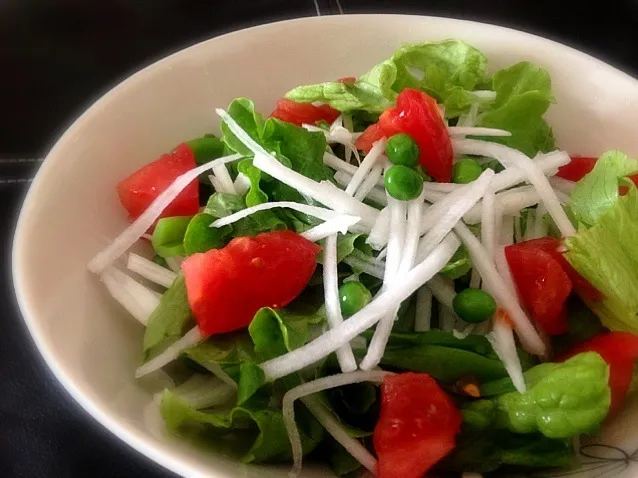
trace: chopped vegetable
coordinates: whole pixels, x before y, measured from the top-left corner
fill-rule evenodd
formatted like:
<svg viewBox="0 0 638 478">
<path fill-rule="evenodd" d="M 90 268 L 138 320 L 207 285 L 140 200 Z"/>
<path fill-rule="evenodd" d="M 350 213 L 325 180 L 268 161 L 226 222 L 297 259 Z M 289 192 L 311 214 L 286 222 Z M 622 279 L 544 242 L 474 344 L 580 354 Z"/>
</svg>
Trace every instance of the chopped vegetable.
<svg viewBox="0 0 638 478">
<path fill-rule="evenodd" d="M 475 181 L 481 174 L 483 170 L 478 162 L 471 158 L 464 158 L 455 162 L 454 165 L 452 175 L 452 183 L 465 184 Z"/>
<path fill-rule="evenodd" d="M 276 109 L 272 112 L 270 116 L 300 126 L 305 123 L 314 124 L 319 121 L 324 121 L 331 123 L 339 116 L 339 112 L 327 105 L 316 106 L 309 104 L 298 103 L 289 99 L 282 99 L 278 101 Z"/>
<path fill-rule="evenodd" d="M 479 323 L 490 319 L 494 314 L 496 310 L 496 303 L 490 294 L 482 290 L 468 288 L 455 295 L 453 302 L 453 307 L 456 314 L 462 319 L 467 322 L 474 323 Z"/>
<path fill-rule="evenodd" d="M 385 147 L 385 151 L 388 158 L 393 164 L 406 166 L 409 167 L 416 167 L 419 161 L 420 153 L 418 144 L 408 134 L 402 133 L 393 135 L 389 138 Z"/>
<path fill-rule="evenodd" d="M 393 198 L 403 201 L 408 201 L 417 198 L 421 193 L 423 186 L 423 179 L 412 169 L 402 165 L 394 165 L 387 170 L 384 176 L 384 184 L 387 191 Z"/>
<path fill-rule="evenodd" d="M 362 309 L 371 301 L 372 297 L 370 292 L 360 281 L 351 281 L 343 284 L 339 289 L 339 299 L 342 312 L 344 315 L 349 316 L 353 315 Z"/>
<path fill-rule="evenodd" d="M 398 476 L 409 478 L 420 478 L 449 452 L 454 448 L 455 438 L 460 429 L 462 417 L 450 399 L 430 375 L 407 372 L 399 375 L 387 376 L 383 379 L 381 413 L 374 434 L 374 444 L 378 459 L 377 473 L 380 478 L 386 478 Z"/>
</svg>

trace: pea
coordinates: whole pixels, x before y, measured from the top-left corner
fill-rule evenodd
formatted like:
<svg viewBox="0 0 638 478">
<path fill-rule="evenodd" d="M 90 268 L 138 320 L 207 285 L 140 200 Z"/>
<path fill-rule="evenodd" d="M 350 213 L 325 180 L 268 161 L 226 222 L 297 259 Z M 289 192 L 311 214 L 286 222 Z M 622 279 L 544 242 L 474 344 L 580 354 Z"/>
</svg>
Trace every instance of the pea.
<svg viewBox="0 0 638 478">
<path fill-rule="evenodd" d="M 420 152 L 417 144 L 412 137 L 403 133 L 402 133 L 391 136 L 387 141 L 385 150 L 388 158 L 393 164 L 402 165 L 412 167 L 416 166 L 418 163 Z"/>
<path fill-rule="evenodd" d="M 384 184 L 387 191 L 394 199 L 406 201 L 417 198 L 420 195 L 423 188 L 423 180 L 419 174 L 414 170 L 408 167 L 401 165 L 396 165 L 389 168 L 386 172 L 384 178 Z"/>
<path fill-rule="evenodd" d="M 472 158 L 463 158 L 456 162 L 453 167 L 452 180 L 453 183 L 462 184 L 467 184 L 477 179 L 481 174 L 483 172 L 480 164 Z"/>
<path fill-rule="evenodd" d="M 339 297 L 342 313 L 346 316 L 353 315 L 367 305 L 371 300 L 371 293 L 360 281 L 350 281 L 342 285 L 339 290 Z"/>
<path fill-rule="evenodd" d="M 486 292 L 480 289 L 476 289 L 468 288 L 458 293 L 453 300 L 453 308 L 457 315 L 463 320 L 470 323 L 478 323 L 486 321 L 492 317 L 496 310 L 496 303 L 492 296 Z"/>
</svg>

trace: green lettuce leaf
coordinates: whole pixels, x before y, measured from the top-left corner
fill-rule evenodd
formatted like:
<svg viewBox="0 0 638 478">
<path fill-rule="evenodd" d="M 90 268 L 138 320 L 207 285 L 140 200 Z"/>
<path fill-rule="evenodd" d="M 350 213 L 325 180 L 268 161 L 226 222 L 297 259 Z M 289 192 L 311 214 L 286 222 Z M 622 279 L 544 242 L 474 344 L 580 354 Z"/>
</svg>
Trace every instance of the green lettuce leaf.
<svg viewBox="0 0 638 478">
<path fill-rule="evenodd" d="M 246 207 L 244 199 L 241 197 L 236 195 L 217 192 L 211 195 L 205 207 L 204 212 L 216 218 L 220 218 L 228 216 L 243 209 Z"/>
<path fill-rule="evenodd" d="M 571 211 L 576 220 L 589 226 L 594 225 L 603 213 L 615 206 L 619 198 L 619 181 L 624 178 L 638 171 L 638 160 L 631 159 L 625 154 L 619 151 L 609 151 L 602 155 L 597 162 L 593 170 L 577 183 L 571 194 Z"/>
<path fill-rule="evenodd" d="M 191 328 L 196 324 L 188 302 L 184 277 L 180 272 L 170 287 L 161 298 L 159 306 L 155 309 L 149 318 L 143 341 L 143 350 L 145 358 L 148 359 L 160 352 L 173 342 L 180 338 Z"/>
<path fill-rule="evenodd" d="M 483 430 L 490 428 L 501 428 L 522 434 L 539 432 L 549 438 L 565 438 L 593 432 L 607 415 L 610 404 L 611 394 L 608 384 L 609 366 L 597 353 L 589 352 L 575 356 L 561 364 L 545 364 L 541 367 L 553 365 L 552 369 L 538 375 L 544 375 L 530 386 L 524 394 L 513 392 L 500 395 L 494 398 L 475 401 L 462 410 L 464 422 L 474 429 Z"/>
<path fill-rule="evenodd" d="M 281 410 L 267 408 L 254 410 L 237 406 L 229 412 L 210 412 L 198 411 L 166 389 L 162 397 L 161 412 L 168 429 L 174 433 L 183 434 L 187 432 L 196 433 L 211 431 L 219 436 L 235 433 L 241 438 L 235 442 L 243 448 L 241 461 L 245 463 L 276 462 L 288 461 L 292 458 L 290 444 L 286 431 Z M 307 454 L 314 450 L 324 437 L 324 430 L 305 408 L 300 407 L 295 411 L 301 437 L 303 452 Z"/>
<path fill-rule="evenodd" d="M 233 229 L 231 225 L 227 225 L 220 228 L 209 227 L 216 218 L 206 213 L 199 213 L 193 217 L 189 223 L 183 238 L 183 245 L 186 256 L 201 252 L 205 252 L 212 249 L 217 249 L 223 247 L 227 242 L 226 238 L 230 235 Z"/>
<path fill-rule="evenodd" d="M 201 165 L 211 161 L 224 155 L 224 144 L 221 139 L 212 134 L 207 134 L 207 135 L 187 141 L 186 143 L 193 152 L 196 164 Z"/>
<path fill-rule="evenodd" d="M 337 264 L 344 260 L 343 259 L 351 254 L 356 250 L 365 255 L 371 255 L 372 251 L 371 247 L 365 243 L 367 236 L 360 234 L 346 233 L 348 234 L 338 234 L 337 243 Z M 317 257 L 317 261 L 319 264 L 323 264 L 323 251 L 321 251 Z"/>
<path fill-rule="evenodd" d="M 262 135 L 265 122 L 263 116 L 259 113 L 255 111 L 254 103 L 250 100 L 246 98 L 237 98 L 231 102 L 228 107 L 227 112 L 246 132 L 255 141 L 259 142 Z M 232 133 L 226 124 L 222 121 L 221 128 L 224 143 L 232 150 L 240 154 L 252 156 L 252 152 Z"/>
<path fill-rule="evenodd" d="M 307 342 L 309 327 L 320 323 L 324 320 L 321 315 L 299 315 L 288 312 L 284 309 L 276 310 L 269 308 L 262 308 L 256 314 L 248 328 L 249 333 L 253 341 L 255 353 L 260 361 L 269 360 L 301 347 Z"/>
<path fill-rule="evenodd" d="M 363 75 L 354 83 L 346 83 L 336 81 L 298 87 L 285 94 L 286 98 L 302 103 L 317 102 L 325 103 L 340 111 L 346 112 L 360 110 L 379 113 L 392 105 L 396 97 L 396 92 L 392 90 L 392 86 L 396 79 L 397 72 L 395 64 L 391 60 L 387 60 L 373 67 L 370 71 Z"/>
<path fill-rule="evenodd" d="M 465 245 L 462 244 L 456 251 L 444 267 L 439 273 L 449 280 L 455 280 L 467 274 L 472 268 L 472 263 L 470 255 Z"/>
<path fill-rule="evenodd" d="M 529 156 L 533 156 L 540 152 L 550 151 L 556 147 L 551 129 L 542 116 L 554 100 L 551 91 L 551 79 L 547 71 L 529 62 L 521 62 L 495 73 L 492 78 L 492 88 L 496 93 L 496 98 L 490 109 L 480 116 L 478 126 L 504 129 L 512 133 L 511 137 L 489 138 L 489 140 L 501 143 L 521 151 Z"/>
<path fill-rule="evenodd" d="M 238 167 L 238 171 L 244 174 L 250 180 L 250 188 L 245 197 L 245 203 L 248 208 L 260 204 L 268 202 L 268 196 L 260 187 L 260 182 L 262 174 L 261 170 L 253 166 L 252 159 L 246 159 L 239 162 Z"/>
<path fill-rule="evenodd" d="M 591 301 L 587 304 L 598 316 L 605 327 L 615 330 L 622 330 L 638 333 L 638 258 L 638 250 L 634 239 L 638 236 L 638 190 L 632 186 L 627 195 L 618 199 L 615 205 L 601 215 L 595 225 L 587 229 L 581 229 L 578 234 L 564 240 L 568 250 L 564 255 L 578 272 L 603 294 L 604 300 L 595 302 Z"/>
</svg>

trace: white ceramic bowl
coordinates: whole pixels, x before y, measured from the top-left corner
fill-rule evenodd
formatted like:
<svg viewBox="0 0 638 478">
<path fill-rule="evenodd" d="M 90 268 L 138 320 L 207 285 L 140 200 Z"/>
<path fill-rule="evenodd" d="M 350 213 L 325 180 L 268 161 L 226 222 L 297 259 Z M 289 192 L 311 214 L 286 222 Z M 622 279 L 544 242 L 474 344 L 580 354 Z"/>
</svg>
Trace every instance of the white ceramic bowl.
<svg viewBox="0 0 638 478">
<path fill-rule="evenodd" d="M 138 323 L 123 313 L 86 269 L 87 261 L 128 224 L 118 201 L 113 187 L 120 179 L 183 140 L 217 129 L 218 122 L 212 108 L 226 105 L 235 97 L 248 96 L 267 114 L 278 97 L 296 85 L 360 74 L 392 53 L 401 43 L 454 38 L 466 40 L 488 54 L 491 71 L 521 60 L 530 60 L 550 70 L 557 102 L 548 113 L 560 147 L 574 153 L 593 155 L 614 147 L 638 156 L 638 82 L 625 74 L 585 54 L 546 39 L 500 27 L 451 19 L 394 15 L 352 15 L 301 19 L 266 25 L 221 36 L 183 50 L 140 71 L 103 96 L 68 129 L 49 153 L 26 197 L 15 236 L 13 255 L 14 283 L 21 311 L 37 346 L 55 375 L 82 407 L 119 438 L 158 463 L 181 475 L 217 477 L 243 476 L 248 478 L 286 476 L 283 468 L 245 467 L 215 452 L 203 451 L 166 435 L 157 417 L 147 413 L 152 394 L 134 380 L 133 373 L 139 361 L 142 330 Z M 587 463 L 581 476 L 616 476 L 617 472 L 636 474 L 631 458 L 638 447 L 638 407 L 631 407 L 593 442 L 605 445 L 584 448 Z M 308 472 L 308 476 L 324 475 L 319 469 Z"/>
</svg>

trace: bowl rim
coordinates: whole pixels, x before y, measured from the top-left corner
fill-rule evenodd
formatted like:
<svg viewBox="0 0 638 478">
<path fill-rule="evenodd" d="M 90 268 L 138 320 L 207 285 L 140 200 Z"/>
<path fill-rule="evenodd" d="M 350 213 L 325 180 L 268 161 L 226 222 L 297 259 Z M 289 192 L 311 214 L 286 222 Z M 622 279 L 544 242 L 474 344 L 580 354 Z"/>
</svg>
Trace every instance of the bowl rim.
<svg viewBox="0 0 638 478">
<path fill-rule="evenodd" d="M 243 35 L 247 32 L 265 29 L 277 30 L 281 25 L 314 23 L 345 22 L 362 17 L 377 21 L 406 18 L 419 18 L 425 23 L 442 21 L 465 25 L 470 25 L 500 33 L 521 36 L 548 46 L 554 46 L 582 58 L 615 75 L 636 81 L 630 74 L 583 51 L 537 34 L 491 23 L 441 16 L 406 14 L 354 14 L 300 17 L 247 27 L 197 42 L 150 63 L 120 81 L 105 92 L 96 100 L 64 130 L 47 154 L 22 202 L 16 224 L 11 249 L 11 277 L 20 313 L 40 354 L 55 377 L 76 402 L 110 433 L 152 461 L 181 476 L 202 476 L 199 471 L 171 454 L 165 454 L 149 440 L 127 428 L 107 410 L 97 405 L 84 392 L 81 385 L 75 382 L 58 361 L 55 353 L 47 342 L 46 335 L 36 322 L 35 314 L 24 292 L 28 285 L 22 265 L 26 253 L 23 238 L 25 218 L 37 200 L 39 186 L 50 171 L 58 164 L 51 160 L 81 125 L 100 113 L 121 90 L 143 81 L 177 56 L 201 48 L 209 48 L 217 41 L 231 37 Z"/>
</svg>

